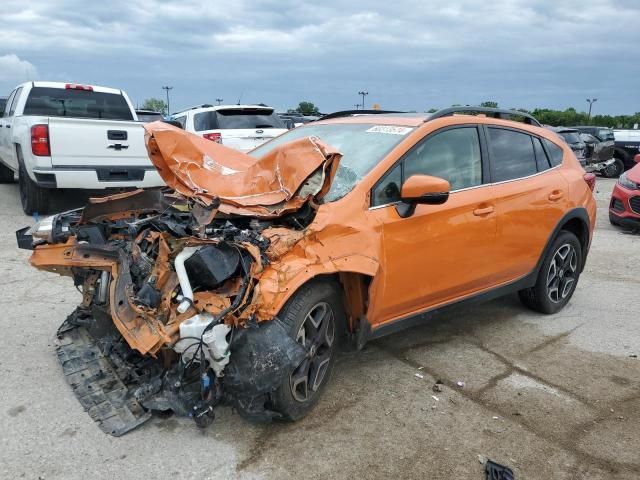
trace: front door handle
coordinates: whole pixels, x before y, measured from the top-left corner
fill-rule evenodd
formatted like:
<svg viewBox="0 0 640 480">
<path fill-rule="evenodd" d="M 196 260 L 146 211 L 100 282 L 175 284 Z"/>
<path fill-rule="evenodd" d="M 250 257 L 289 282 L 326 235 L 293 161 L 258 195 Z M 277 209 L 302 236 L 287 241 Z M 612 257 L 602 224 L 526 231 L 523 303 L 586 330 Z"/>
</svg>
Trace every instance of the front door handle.
<svg viewBox="0 0 640 480">
<path fill-rule="evenodd" d="M 556 190 L 549 194 L 548 199 L 551 201 L 557 201 L 564 197 L 564 193 L 562 191 Z"/>
<path fill-rule="evenodd" d="M 494 212 L 494 207 L 492 206 L 485 206 L 487 207 L 478 208 L 473 211 L 473 215 L 480 216 L 487 215 Z"/>
</svg>

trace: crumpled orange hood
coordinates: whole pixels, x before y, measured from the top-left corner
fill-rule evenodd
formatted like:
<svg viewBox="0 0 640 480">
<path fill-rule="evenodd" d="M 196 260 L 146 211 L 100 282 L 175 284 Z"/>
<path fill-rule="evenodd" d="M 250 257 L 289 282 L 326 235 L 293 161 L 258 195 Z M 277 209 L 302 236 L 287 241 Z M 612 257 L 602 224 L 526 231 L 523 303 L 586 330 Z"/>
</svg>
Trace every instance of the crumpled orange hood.
<svg viewBox="0 0 640 480">
<path fill-rule="evenodd" d="M 194 198 L 204 205 L 211 205 L 217 197 L 220 201 L 219 210 L 224 213 L 268 217 L 276 217 L 298 209 L 309 200 L 319 200 L 327 193 L 335 175 L 341 155 L 337 150 L 314 137 L 303 138 L 279 146 L 266 155 L 258 159 L 216 143 L 163 122 L 159 121 L 144 125 L 146 145 L 151 160 L 167 185 L 186 197 Z"/>
</svg>

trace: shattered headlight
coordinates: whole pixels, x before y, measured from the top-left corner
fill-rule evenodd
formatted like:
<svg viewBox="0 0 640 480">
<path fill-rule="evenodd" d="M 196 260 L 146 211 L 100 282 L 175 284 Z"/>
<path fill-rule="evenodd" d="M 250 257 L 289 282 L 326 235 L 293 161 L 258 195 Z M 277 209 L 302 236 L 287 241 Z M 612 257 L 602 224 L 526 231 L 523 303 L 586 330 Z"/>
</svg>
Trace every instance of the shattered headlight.
<svg viewBox="0 0 640 480">
<path fill-rule="evenodd" d="M 640 184 L 637 183 L 630 180 L 627 176 L 626 172 L 622 174 L 619 177 L 618 181 L 619 185 L 627 189 L 632 190 L 640 189 Z"/>
<path fill-rule="evenodd" d="M 53 240 L 53 230 L 57 215 L 53 215 L 42 219 L 29 229 L 27 233 L 36 239 L 40 239 L 51 243 Z"/>
</svg>

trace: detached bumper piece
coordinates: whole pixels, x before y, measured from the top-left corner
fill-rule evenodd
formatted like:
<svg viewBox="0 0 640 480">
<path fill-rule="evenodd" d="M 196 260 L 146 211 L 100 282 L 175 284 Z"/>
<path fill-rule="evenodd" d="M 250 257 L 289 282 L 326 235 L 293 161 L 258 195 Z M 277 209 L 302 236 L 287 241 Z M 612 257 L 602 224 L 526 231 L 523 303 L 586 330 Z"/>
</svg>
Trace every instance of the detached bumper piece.
<svg viewBox="0 0 640 480">
<path fill-rule="evenodd" d="M 151 412 L 145 410 L 119 378 L 112 364 L 103 354 L 93 338 L 84 326 L 73 326 L 65 322 L 58 332 L 59 345 L 55 348 L 66 379 L 80 403 L 92 418 L 105 433 L 115 436 L 120 436 L 137 427 L 151 418 Z"/>
</svg>

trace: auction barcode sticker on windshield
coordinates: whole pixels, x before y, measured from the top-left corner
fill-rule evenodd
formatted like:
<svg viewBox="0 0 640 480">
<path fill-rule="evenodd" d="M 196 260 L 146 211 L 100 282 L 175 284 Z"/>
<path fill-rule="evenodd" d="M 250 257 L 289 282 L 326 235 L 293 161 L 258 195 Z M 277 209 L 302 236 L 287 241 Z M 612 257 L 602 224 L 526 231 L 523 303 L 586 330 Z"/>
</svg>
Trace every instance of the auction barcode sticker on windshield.
<svg viewBox="0 0 640 480">
<path fill-rule="evenodd" d="M 412 128 L 408 127 L 395 126 L 387 125 L 376 125 L 366 130 L 366 132 L 375 133 L 382 133 L 398 135 L 405 135 L 413 130 Z"/>
</svg>

